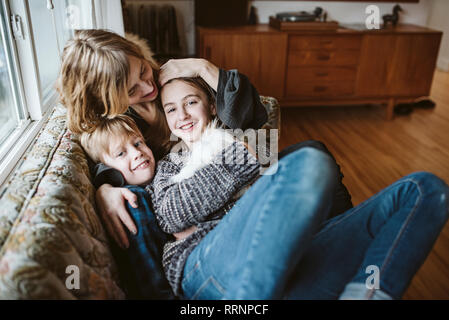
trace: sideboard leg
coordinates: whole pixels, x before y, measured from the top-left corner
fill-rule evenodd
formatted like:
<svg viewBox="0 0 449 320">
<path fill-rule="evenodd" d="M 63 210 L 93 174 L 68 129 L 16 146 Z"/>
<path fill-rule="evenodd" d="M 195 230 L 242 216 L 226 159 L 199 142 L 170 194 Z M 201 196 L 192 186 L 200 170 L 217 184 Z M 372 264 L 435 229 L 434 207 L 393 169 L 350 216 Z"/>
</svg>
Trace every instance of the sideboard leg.
<svg viewBox="0 0 449 320">
<path fill-rule="evenodd" d="M 395 99 L 392 98 L 388 100 L 386 114 L 386 120 L 390 121 L 391 120 L 393 119 L 394 115 L 394 109 L 396 102 L 395 104 Z"/>
</svg>

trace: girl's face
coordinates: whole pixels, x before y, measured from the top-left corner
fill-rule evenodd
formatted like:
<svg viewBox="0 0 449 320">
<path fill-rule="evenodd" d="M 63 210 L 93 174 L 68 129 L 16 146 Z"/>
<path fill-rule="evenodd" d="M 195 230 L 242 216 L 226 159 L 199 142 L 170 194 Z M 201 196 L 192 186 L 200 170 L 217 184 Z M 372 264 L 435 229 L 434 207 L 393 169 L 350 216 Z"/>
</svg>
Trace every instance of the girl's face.
<svg viewBox="0 0 449 320">
<path fill-rule="evenodd" d="M 154 101 L 157 97 L 158 91 L 153 75 L 153 71 L 149 63 L 144 59 L 140 59 L 136 57 L 132 56 L 128 56 L 130 68 L 130 72 L 128 82 L 128 87 L 129 105 L 139 104 L 141 103 Z"/>
<path fill-rule="evenodd" d="M 181 80 L 175 80 L 163 86 L 161 93 L 161 99 L 168 125 L 172 133 L 183 140 L 188 146 L 199 139 L 204 129 L 211 120 L 211 116 L 216 114 L 215 106 L 209 104 L 206 94 L 201 90 Z"/>
</svg>

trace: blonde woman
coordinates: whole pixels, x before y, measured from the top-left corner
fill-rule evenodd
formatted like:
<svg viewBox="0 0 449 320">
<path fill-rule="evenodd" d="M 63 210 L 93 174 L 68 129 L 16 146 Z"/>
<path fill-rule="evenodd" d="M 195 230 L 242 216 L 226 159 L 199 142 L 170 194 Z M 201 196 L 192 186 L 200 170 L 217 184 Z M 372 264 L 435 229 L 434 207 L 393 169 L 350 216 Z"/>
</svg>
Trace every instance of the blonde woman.
<svg viewBox="0 0 449 320">
<path fill-rule="evenodd" d="M 216 112 L 223 124 L 230 128 L 237 129 L 260 128 L 267 120 L 267 113 L 260 101 L 259 94 L 247 78 L 236 70 L 226 71 L 203 59 L 186 59 L 172 60 L 159 67 L 152 57 L 146 45 L 134 37 L 129 40 L 114 33 L 103 30 L 84 30 L 76 32 L 75 37 L 67 43 L 63 51 L 61 69 L 57 87 L 63 104 L 67 107 L 67 125 L 73 133 L 92 132 L 103 117 L 110 118 L 126 113 L 133 118 L 152 150 L 157 162 L 168 150 L 169 146 L 167 142 L 170 133 L 163 114 L 156 106 L 159 90 L 159 86 L 174 78 L 183 77 L 201 77 L 216 93 Z M 97 206 L 109 235 L 123 248 L 128 248 L 124 257 L 130 266 L 139 267 L 140 272 L 135 270 L 131 271 L 136 276 L 126 280 L 134 284 L 137 297 L 160 298 L 173 297 L 161 270 L 161 252 L 163 243 L 169 239 L 158 227 L 152 215 L 141 215 L 142 210 L 134 209 L 148 206 L 148 199 L 145 191 L 139 187 L 123 188 L 124 182 L 123 177 L 115 170 L 100 164 L 96 166 L 94 174 L 94 184 L 97 188 L 96 197 Z M 339 173 L 332 215 L 340 213 L 352 207 L 349 194 L 342 183 L 342 175 L 337 164 L 334 163 Z M 283 153 L 307 146 L 319 149 L 327 153 L 335 160 L 322 143 L 312 141 L 308 141 L 291 147 Z"/>
</svg>

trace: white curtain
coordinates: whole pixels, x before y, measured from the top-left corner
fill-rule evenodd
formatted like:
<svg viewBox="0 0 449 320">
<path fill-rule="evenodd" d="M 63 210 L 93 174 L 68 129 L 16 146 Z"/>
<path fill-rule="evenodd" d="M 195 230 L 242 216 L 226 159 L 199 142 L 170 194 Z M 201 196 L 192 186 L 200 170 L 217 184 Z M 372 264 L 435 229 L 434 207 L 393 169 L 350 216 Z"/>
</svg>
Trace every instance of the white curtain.
<svg viewBox="0 0 449 320">
<path fill-rule="evenodd" d="M 96 28 L 107 29 L 115 32 L 123 36 L 125 32 L 124 27 L 121 0 L 92 0 L 93 4 L 93 11 L 94 21 Z"/>
</svg>

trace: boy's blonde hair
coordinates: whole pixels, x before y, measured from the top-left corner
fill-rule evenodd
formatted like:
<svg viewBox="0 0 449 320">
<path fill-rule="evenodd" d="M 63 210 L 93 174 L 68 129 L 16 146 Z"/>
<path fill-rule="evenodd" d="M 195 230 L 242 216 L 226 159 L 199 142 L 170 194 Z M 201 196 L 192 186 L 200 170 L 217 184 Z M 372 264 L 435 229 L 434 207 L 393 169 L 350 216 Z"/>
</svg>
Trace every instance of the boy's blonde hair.
<svg viewBox="0 0 449 320">
<path fill-rule="evenodd" d="M 57 89 L 60 95 L 61 101 L 67 108 L 67 126 L 73 133 L 92 132 L 104 116 L 110 118 L 123 113 L 129 108 L 128 103 L 129 99 L 127 85 L 130 70 L 128 55 L 148 60 L 157 77 L 158 63 L 151 56 L 151 52 L 142 40 L 135 36 L 130 37 L 131 41 L 126 39 L 115 33 L 104 30 L 95 30 L 79 30 L 75 32 L 74 38 L 68 41 L 63 51 L 60 73 L 57 84 Z"/>
<path fill-rule="evenodd" d="M 95 129 L 90 132 L 83 132 L 80 136 L 80 140 L 81 144 L 89 156 L 96 162 L 103 162 L 105 154 L 111 155 L 111 138 L 117 138 L 123 140 L 135 136 L 143 138 L 143 136 L 134 120 L 128 116 L 124 115 L 118 115 L 112 119 L 104 118 L 100 121 Z"/>
</svg>

